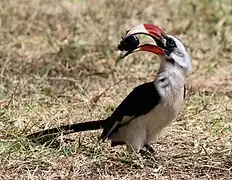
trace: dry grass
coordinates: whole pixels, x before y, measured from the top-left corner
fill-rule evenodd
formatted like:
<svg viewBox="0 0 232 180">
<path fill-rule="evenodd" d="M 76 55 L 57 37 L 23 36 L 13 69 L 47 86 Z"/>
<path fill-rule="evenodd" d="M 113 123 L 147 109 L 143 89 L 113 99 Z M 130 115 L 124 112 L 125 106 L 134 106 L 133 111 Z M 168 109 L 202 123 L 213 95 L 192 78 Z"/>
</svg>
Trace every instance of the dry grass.
<svg viewBox="0 0 232 180">
<path fill-rule="evenodd" d="M 66 0 L 25 0 L 11 1 L 1 0 L 0 5 L 0 94 L 0 179 L 155 179 L 232 179 L 232 173 L 232 66 L 232 8 L 230 0 L 206 0 L 202 1 L 186 0 L 167 0 L 163 1 L 147 0 L 120 1 Z M 69 137 L 72 141 L 68 141 L 61 137 L 61 144 L 56 148 L 46 147 L 42 145 L 34 144 L 25 138 L 27 134 L 42 129 L 80 121 L 92 120 L 106 117 L 135 86 L 142 83 L 153 79 L 159 62 L 153 55 L 146 53 L 139 53 L 129 57 L 116 66 L 114 61 L 117 59 L 116 46 L 127 29 L 137 24 L 146 22 L 161 26 L 168 33 L 174 34 L 183 40 L 193 57 L 194 72 L 187 79 L 188 92 L 186 104 L 176 121 L 164 131 L 153 146 L 158 154 L 152 159 L 142 159 L 136 155 L 125 152 L 123 147 L 111 148 L 108 142 L 100 144 L 96 140 L 100 132 L 88 132 L 75 134 Z"/>
</svg>

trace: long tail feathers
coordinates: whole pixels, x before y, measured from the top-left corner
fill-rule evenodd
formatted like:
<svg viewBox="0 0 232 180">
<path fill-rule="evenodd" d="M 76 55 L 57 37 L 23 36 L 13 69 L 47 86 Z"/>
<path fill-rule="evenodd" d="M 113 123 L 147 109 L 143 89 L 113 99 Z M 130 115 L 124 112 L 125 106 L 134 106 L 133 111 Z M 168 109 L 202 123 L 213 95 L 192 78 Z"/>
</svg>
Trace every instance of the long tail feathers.
<svg viewBox="0 0 232 180">
<path fill-rule="evenodd" d="M 106 120 L 99 120 L 97 121 L 92 121 L 80 123 L 78 123 L 67 125 L 61 126 L 57 128 L 54 128 L 41 131 L 28 135 L 27 138 L 32 139 L 36 141 L 42 142 L 46 142 L 55 138 L 61 135 L 61 134 L 65 135 L 77 132 L 92 130 L 95 130 L 103 128 L 104 125 Z"/>
</svg>

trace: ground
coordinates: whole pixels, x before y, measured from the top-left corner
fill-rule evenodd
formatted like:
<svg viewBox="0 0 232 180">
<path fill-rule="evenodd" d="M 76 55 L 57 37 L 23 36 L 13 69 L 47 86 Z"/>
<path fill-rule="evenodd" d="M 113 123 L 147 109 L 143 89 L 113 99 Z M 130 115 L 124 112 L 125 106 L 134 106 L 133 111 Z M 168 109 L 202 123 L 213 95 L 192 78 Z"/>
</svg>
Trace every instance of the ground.
<svg viewBox="0 0 232 180">
<path fill-rule="evenodd" d="M 142 0 L 125 1 L 89 0 L 23 0 L 11 1 L 1 0 L 0 5 L 0 143 L 0 179 L 174 179 L 232 179 L 232 45 L 232 6 L 230 0 L 205 0 L 201 1 L 189 0 Z M 110 142 L 98 143 L 100 131 L 84 132 L 60 138 L 61 143 L 56 147 L 34 143 L 27 139 L 25 135 L 44 129 L 70 123 L 101 119 L 107 117 L 136 85 L 150 81 L 154 79 L 160 60 L 150 53 L 139 53 L 131 55 L 116 65 L 118 55 L 116 48 L 127 29 L 144 22 L 158 25 L 167 33 L 179 37 L 184 43 L 192 57 L 193 71 L 187 78 L 187 93 L 186 102 L 176 120 L 162 132 L 156 142 L 152 145 L 156 152 L 154 158 L 143 158 L 138 155 L 126 152 L 124 147 L 110 147 Z"/>
</svg>

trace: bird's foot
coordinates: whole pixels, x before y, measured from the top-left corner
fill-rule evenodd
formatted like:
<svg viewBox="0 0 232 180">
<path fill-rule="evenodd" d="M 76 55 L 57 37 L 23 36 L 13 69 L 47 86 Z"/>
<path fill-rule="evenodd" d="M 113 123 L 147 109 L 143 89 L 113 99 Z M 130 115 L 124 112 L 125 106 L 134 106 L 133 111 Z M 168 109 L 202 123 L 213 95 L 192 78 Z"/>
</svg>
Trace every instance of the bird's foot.
<svg viewBox="0 0 232 180">
<path fill-rule="evenodd" d="M 148 144 L 145 144 L 144 147 L 146 149 L 140 149 L 140 151 L 139 151 L 141 155 L 147 159 L 152 159 L 150 160 L 156 161 L 156 153 L 154 149 Z"/>
<path fill-rule="evenodd" d="M 149 144 L 145 144 L 144 146 L 146 149 L 147 150 L 153 155 L 155 155 L 156 152 L 155 151 Z"/>
</svg>

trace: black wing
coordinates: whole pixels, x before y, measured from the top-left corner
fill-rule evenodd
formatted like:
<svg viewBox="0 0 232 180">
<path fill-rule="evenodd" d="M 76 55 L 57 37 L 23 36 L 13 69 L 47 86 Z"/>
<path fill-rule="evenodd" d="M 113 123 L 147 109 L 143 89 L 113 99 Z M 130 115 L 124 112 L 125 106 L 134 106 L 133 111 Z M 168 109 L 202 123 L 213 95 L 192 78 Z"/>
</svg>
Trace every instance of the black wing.
<svg viewBox="0 0 232 180">
<path fill-rule="evenodd" d="M 116 109 L 113 113 L 107 120 L 107 122 L 104 127 L 103 130 L 101 137 L 103 140 L 110 136 L 113 132 L 117 131 L 118 128 L 122 126 L 122 120 L 124 116 L 128 116 L 132 118 L 127 121 L 127 122 L 139 116 L 146 114 L 150 111 L 160 102 L 161 98 L 161 97 L 153 82 L 148 82 L 150 83 L 145 83 L 136 87 L 122 102 Z"/>
</svg>

